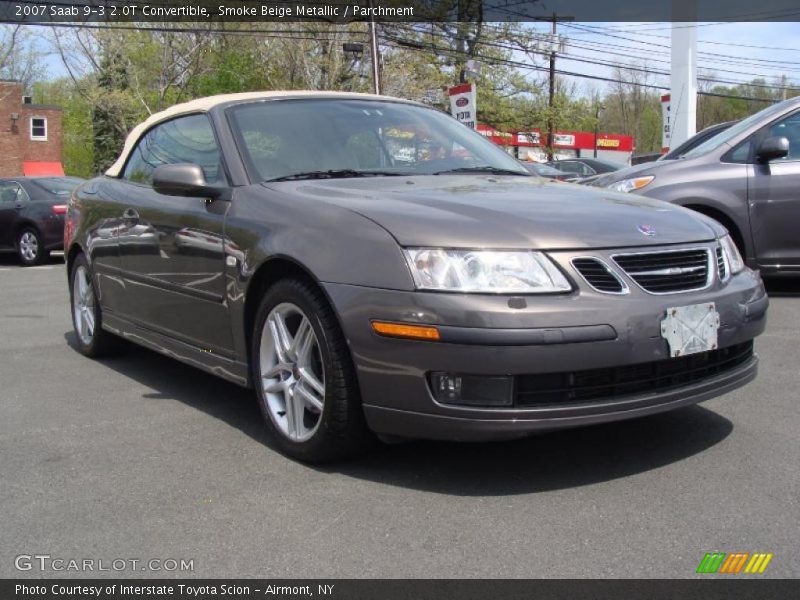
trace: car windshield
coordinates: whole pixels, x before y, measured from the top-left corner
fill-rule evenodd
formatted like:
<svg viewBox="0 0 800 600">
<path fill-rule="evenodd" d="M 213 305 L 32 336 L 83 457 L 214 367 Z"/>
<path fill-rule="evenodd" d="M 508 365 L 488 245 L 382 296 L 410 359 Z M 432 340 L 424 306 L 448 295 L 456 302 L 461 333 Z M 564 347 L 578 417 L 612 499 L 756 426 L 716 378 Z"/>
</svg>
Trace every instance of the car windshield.
<svg viewBox="0 0 800 600">
<path fill-rule="evenodd" d="M 252 178 L 259 181 L 287 179 L 403 175 L 429 175 L 449 173 L 485 173 L 528 176 L 526 169 L 496 145 L 444 113 L 416 105 L 389 101 L 346 99 L 301 99 L 259 102 L 237 105 L 229 109 L 230 122 Z"/>
<path fill-rule="evenodd" d="M 780 114 L 785 110 L 788 103 L 794 102 L 794 98 L 771 106 L 740 121 L 729 128 L 713 136 L 701 144 L 682 155 L 682 158 L 690 158 L 703 155 L 715 150 L 725 144 L 734 139 L 742 133 L 746 131 L 753 125 L 763 120 L 767 120 L 773 116 Z"/>
</svg>

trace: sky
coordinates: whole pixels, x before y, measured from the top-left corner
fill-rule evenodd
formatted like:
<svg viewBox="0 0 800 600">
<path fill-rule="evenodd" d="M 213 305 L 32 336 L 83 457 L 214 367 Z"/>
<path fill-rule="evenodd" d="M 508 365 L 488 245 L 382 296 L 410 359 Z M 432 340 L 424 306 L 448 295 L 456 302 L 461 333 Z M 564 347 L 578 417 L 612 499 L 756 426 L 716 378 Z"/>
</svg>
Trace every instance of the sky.
<svg viewBox="0 0 800 600">
<path fill-rule="evenodd" d="M 699 74 L 730 82 L 745 82 L 761 76 L 771 84 L 783 75 L 800 85 L 800 22 L 742 22 L 736 23 L 697 23 Z M 640 63 L 646 59 L 648 69 L 669 72 L 671 33 L 672 24 L 668 23 L 567 23 L 559 25 L 559 33 L 567 37 L 567 48 L 557 61 L 557 69 L 613 78 L 613 68 L 580 62 L 576 57 L 602 62 L 626 61 Z M 669 76 L 652 76 L 650 83 L 669 86 Z M 581 87 L 603 89 L 604 83 L 595 84 L 579 79 Z"/>
<path fill-rule="evenodd" d="M 697 25 L 700 73 L 725 81 L 724 85 L 752 80 L 757 77 L 765 78 L 769 84 L 775 83 L 782 74 L 800 85 L 800 22 L 747 22 L 743 23 L 701 23 Z M 567 37 L 566 50 L 558 58 L 557 69 L 605 77 L 613 77 L 613 69 L 607 66 L 582 62 L 578 59 L 612 63 L 647 60 L 647 69 L 669 71 L 671 25 L 667 23 L 623 23 L 565 23 L 559 25 L 559 33 Z M 56 78 L 66 74 L 59 58 L 54 53 L 46 55 L 45 61 L 48 78 Z M 578 94 L 589 95 L 595 90 L 603 91 L 609 84 L 570 77 L 578 83 Z M 652 75 L 650 83 L 669 86 L 669 77 Z M 44 52 L 48 52 L 48 45 L 42 41 L 38 47 Z M 526 25 L 539 31 L 545 31 L 543 26 Z M 45 34 L 44 28 L 34 28 L 38 34 Z M 544 59 L 540 59 L 537 64 L 545 65 Z M 516 59 L 525 59 L 524 55 L 517 55 Z"/>
</svg>

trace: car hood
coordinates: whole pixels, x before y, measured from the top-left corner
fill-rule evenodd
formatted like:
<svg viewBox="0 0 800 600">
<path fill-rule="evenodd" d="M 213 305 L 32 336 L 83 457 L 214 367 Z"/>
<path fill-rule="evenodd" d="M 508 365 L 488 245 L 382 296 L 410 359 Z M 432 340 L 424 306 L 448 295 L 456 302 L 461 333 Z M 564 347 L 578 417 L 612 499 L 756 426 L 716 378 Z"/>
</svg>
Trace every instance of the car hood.
<svg viewBox="0 0 800 600">
<path fill-rule="evenodd" d="M 536 177 L 454 175 L 450 176 L 386 177 L 265 183 L 268 188 L 310 200 L 331 203 L 355 212 L 382 226 L 403 246 L 439 246 L 455 248 L 475 247 L 549 249 L 574 249 L 674 244 L 710 240 L 715 237 L 713 230 L 686 209 L 656 200 L 564 183 L 552 183 Z M 654 232 L 654 236 L 641 233 L 640 228 Z"/>
</svg>

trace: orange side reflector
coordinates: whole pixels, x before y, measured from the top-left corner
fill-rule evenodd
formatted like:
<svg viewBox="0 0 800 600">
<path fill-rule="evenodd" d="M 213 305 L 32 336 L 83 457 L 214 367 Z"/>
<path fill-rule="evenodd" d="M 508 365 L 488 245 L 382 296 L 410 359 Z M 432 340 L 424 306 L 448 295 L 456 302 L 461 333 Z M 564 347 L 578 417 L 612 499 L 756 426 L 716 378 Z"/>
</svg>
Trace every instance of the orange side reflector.
<svg viewBox="0 0 800 600">
<path fill-rule="evenodd" d="M 384 336 L 433 341 L 438 341 L 440 337 L 439 331 L 434 327 L 376 321 L 372 321 L 372 329 L 377 333 Z"/>
</svg>

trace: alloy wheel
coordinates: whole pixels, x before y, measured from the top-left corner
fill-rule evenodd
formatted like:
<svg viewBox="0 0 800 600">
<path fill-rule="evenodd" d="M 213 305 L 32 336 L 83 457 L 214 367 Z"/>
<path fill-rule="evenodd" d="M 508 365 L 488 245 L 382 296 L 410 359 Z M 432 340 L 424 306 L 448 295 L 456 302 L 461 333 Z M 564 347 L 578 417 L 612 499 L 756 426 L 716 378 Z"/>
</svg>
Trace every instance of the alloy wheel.
<svg viewBox="0 0 800 600">
<path fill-rule="evenodd" d="M 19 240 L 19 251 L 24 260 L 28 262 L 32 262 L 35 261 L 39 253 L 39 243 L 36 234 L 31 231 L 24 231 Z"/>
<path fill-rule="evenodd" d="M 82 342 L 87 346 L 91 344 L 94 335 L 95 325 L 95 298 L 91 278 L 88 271 L 82 264 L 75 269 L 73 283 L 73 316 L 76 331 Z"/>
<path fill-rule="evenodd" d="M 325 378 L 320 345 L 309 318 L 296 304 L 285 302 L 273 307 L 265 320 L 261 337 L 259 367 L 260 381 L 264 394 L 264 401 L 271 420 L 278 430 L 291 441 L 300 442 L 310 439 L 321 425 L 325 399 Z"/>
</svg>

